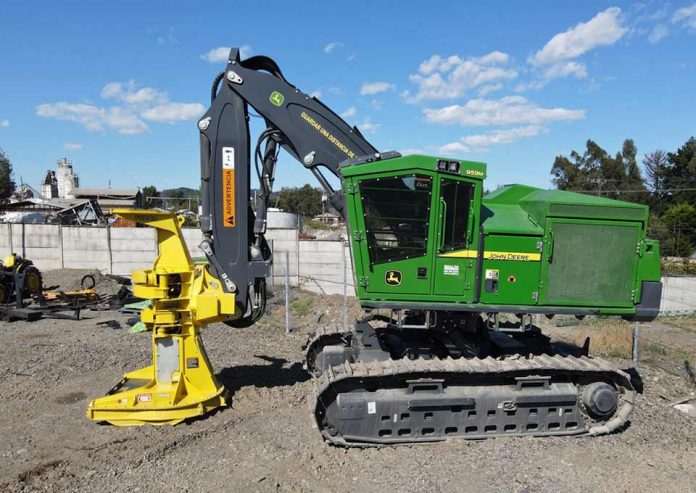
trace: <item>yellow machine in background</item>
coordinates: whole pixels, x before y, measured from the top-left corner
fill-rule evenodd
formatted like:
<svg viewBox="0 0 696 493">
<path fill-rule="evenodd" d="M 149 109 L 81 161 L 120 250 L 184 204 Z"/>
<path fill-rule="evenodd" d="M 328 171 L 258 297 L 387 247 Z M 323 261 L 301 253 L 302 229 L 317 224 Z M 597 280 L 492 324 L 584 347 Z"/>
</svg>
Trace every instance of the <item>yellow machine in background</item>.
<svg viewBox="0 0 696 493">
<path fill-rule="evenodd" d="M 89 404 L 86 415 L 92 420 L 121 426 L 149 424 L 176 424 L 186 419 L 200 416 L 226 405 L 226 390 L 215 378 L 199 335 L 199 329 L 207 324 L 233 318 L 235 314 L 235 295 L 223 291 L 220 281 L 212 276 L 204 265 L 194 265 L 182 236 L 180 226 L 183 219 L 171 213 L 130 209 L 119 209 L 114 211 L 118 216 L 156 228 L 159 254 L 151 270 L 133 271 L 134 296 L 152 300 L 152 307 L 142 311 L 141 320 L 152 333 L 153 365 L 128 373 L 105 397 L 96 399 Z"/>
<path fill-rule="evenodd" d="M 14 297 L 21 305 L 23 299 L 42 293 L 42 276 L 39 270 L 34 266 L 32 261 L 24 258 L 14 253 L 3 258 L 0 262 L 0 305 L 8 304 Z"/>
</svg>

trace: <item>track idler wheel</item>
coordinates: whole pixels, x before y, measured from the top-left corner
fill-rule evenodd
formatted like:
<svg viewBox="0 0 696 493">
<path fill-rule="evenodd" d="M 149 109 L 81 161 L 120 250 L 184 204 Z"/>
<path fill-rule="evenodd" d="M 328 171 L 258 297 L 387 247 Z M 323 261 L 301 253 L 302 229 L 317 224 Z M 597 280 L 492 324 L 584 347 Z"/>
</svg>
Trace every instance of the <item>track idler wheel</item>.
<svg viewBox="0 0 696 493">
<path fill-rule="evenodd" d="M 604 382 L 594 382 L 584 387 L 582 394 L 582 402 L 587 411 L 593 418 L 600 419 L 609 417 L 616 411 L 619 399 L 618 393 L 614 387 Z"/>
</svg>

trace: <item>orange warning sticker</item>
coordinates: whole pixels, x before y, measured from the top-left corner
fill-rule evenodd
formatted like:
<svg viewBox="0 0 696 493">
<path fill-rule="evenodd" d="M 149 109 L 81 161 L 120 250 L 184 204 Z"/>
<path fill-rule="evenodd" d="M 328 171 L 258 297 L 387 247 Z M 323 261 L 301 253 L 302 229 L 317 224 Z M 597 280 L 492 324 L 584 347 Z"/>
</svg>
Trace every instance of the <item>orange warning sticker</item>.
<svg viewBox="0 0 696 493">
<path fill-rule="evenodd" d="M 225 227 L 235 227 L 235 187 L 234 176 L 235 174 L 234 169 L 223 169 L 223 204 L 224 218 L 223 223 Z"/>
<path fill-rule="evenodd" d="M 223 203 L 223 223 L 224 227 L 235 227 L 236 223 L 235 218 L 235 155 L 233 147 L 223 147 L 222 152 L 222 171 Z"/>
</svg>

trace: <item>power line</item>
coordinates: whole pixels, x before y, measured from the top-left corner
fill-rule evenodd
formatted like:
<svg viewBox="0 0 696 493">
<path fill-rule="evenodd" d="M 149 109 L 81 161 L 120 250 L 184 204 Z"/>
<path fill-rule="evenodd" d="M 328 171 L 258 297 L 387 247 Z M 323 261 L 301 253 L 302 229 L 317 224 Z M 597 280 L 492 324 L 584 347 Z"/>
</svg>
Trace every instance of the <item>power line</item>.
<svg viewBox="0 0 696 493">
<path fill-rule="evenodd" d="M 567 191 L 580 192 L 595 194 L 600 193 L 614 193 L 618 194 L 629 193 L 640 193 L 661 194 L 666 193 L 691 192 L 696 191 L 696 188 L 674 188 L 672 189 L 662 189 L 658 191 L 650 190 L 646 189 L 624 190 L 617 189 L 615 190 L 611 189 L 597 190 L 575 189 L 567 189 Z"/>
</svg>

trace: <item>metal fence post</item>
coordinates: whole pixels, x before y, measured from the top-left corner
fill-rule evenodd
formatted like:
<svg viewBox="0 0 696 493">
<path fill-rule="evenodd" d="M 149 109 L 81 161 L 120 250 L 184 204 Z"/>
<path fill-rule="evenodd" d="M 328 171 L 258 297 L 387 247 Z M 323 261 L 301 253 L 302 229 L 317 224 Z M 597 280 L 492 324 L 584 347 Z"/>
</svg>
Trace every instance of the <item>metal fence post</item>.
<svg viewBox="0 0 696 493">
<path fill-rule="evenodd" d="M 639 349 L 639 325 L 636 321 L 633 326 L 632 335 L 632 356 L 633 366 L 637 366 L 639 355 L 638 353 Z"/>
<path fill-rule="evenodd" d="M 299 287 L 301 283 L 300 266 L 300 242 L 299 235 L 300 231 L 299 229 L 300 225 L 299 226 L 298 224 L 298 228 L 296 231 L 296 243 L 295 245 L 296 249 L 297 271 L 297 286 Z M 301 224 L 302 219 L 300 216 L 300 224 Z"/>
<path fill-rule="evenodd" d="M 111 240 L 111 230 L 110 226 L 106 226 L 106 233 L 107 249 L 109 265 L 109 273 L 113 275 L 113 256 Z"/>
<path fill-rule="evenodd" d="M 274 262 L 271 262 L 270 269 L 270 276 L 271 286 L 275 286 L 275 275 Z M 271 259 L 274 259 L 273 258 L 275 254 L 274 245 L 274 241 L 275 240 L 271 239 L 270 240 Z"/>
<path fill-rule="evenodd" d="M 346 243 L 342 242 L 343 271 L 343 320 L 344 330 L 348 331 L 348 316 L 347 293 L 347 264 L 346 257 L 345 244 Z"/>
<path fill-rule="evenodd" d="M 61 268 L 64 269 L 65 267 L 64 251 L 63 232 L 62 223 L 59 223 L 58 227 L 59 237 L 60 262 Z"/>
<path fill-rule="evenodd" d="M 14 252 L 13 237 L 12 227 L 12 223 L 7 223 L 8 232 L 9 244 L 9 250 L 8 255 L 12 254 Z"/>
<path fill-rule="evenodd" d="M 291 330 L 290 326 L 290 322 L 289 289 L 289 251 L 286 251 L 285 254 L 286 265 L 285 272 L 285 316 L 286 334 L 289 334 Z"/>
<path fill-rule="evenodd" d="M 25 258 L 27 257 L 26 253 L 26 249 L 25 228 L 25 223 L 21 223 L 21 229 L 22 249 L 22 257 Z"/>
</svg>

